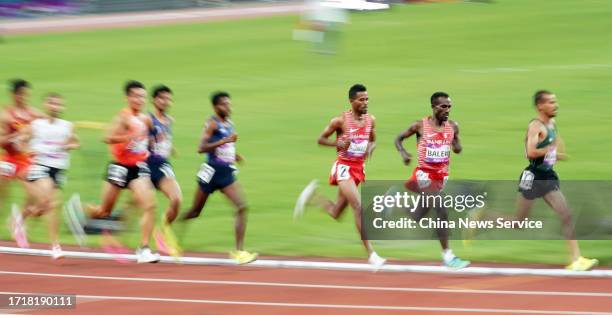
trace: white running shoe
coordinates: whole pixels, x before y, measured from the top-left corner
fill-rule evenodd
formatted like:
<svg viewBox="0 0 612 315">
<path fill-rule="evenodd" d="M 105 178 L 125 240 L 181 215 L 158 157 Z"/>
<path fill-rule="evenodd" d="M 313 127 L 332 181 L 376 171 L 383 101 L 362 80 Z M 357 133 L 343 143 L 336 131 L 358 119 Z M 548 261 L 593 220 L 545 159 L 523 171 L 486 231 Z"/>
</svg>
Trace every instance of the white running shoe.
<svg viewBox="0 0 612 315">
<path fill-rule="evenodd" d="M 138 263 L 156 263 L 160 261 L 160 257 L 158 253 L 154 253 L 147 247 L 142 247 L 144 248 L 139 248 L 136 250 L 137 262 Z"/>
<path fill-rule="evenodd" d="M 64 254 L 59 244 L 56 244 L 52 246 L 51 251 L 51 258 L 54 260 L 56 260 L 64 257 Z"/>
<path fill-rule="evenodd" d="M 21 248 L 29 248 L 29 244 L 27 238 L 27 234 L 26 229 L 21 212 L 16 204 L 12 204 L 10 224 L 11 226 L 12 235 L 17 244 Z"/>
<path fill-rule="evenodd" d="M 294 209 L 293 216 L 294 220 L 296 220 L 303 215 L 305 208 L 308 203 L 312 198 L 318 186 L 318 181 L 315 179 L 310 182 L 304 189 L 300 194 L 297 200 L 296 205 Z"/>
<path fill-rule="evenodd" d="M 379 256 L 376 252 L 372 252 L 369 257 L 368 260 L 369 263 L 377 270 L 381 268 L 386 262 L 386 259 L 383 258 Z"/>
<path fill-rule="evenodd" d="M 84 230 L 87 220 L 86 216 L 83 210 L 79 194 L 74 193 L 64 207 L 64 211 L 63 213 L 69 228 L 78 244 L 82 247 L 86 244 L 87 236 Z"/>
</svg>

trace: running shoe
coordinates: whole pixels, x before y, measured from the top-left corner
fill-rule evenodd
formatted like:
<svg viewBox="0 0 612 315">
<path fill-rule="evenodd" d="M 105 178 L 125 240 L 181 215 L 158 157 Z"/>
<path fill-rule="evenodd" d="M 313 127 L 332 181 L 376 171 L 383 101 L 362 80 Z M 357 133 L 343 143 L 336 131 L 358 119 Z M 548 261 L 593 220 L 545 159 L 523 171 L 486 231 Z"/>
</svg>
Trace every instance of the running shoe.
<svg viewBox="0 0 612 315">
<path fill-rule="evenodd" d="M 318 186 L 318 181 L 315 179 L 310 182 L 304 189 L 300 194 L 298 198 L 294 209 L 293 216 L 294 220 L 296 220 L 303 215 L 306 205 L 311 201 Z"/>
<path fill-rule="evenodd" d="M 567 270 L 576 271 L 587 271 L 592 269 L 598 265 L 599 261 L 596 259 L 588 259 L 581 256 L 575 261 L 566 267 Z"/>
<path fill-rule="evenodd" d="M 137 263 L 156 263 L 160 261 L 160 257 L 158 253 L 153 253 L 148 246 L 144 246 L 137 249 L 136 252 L 137 259 Z"/>
<path fill-rule="evenodd" d="M 230 258 L 235 260 L 238 264 L 242 265 L 243 264 L 247 264 L 256 260 L 259 254 L 255 253 L 251 253 L 247 251 L 241 250 L 243 251 L 237 250 L 230 252 Z"/>
<path fill-rule="evenodd" d="M 12 235 L 17 244 L 21 248 L 29 248 L 29 244 L 27 238 L 27 234 L 26 229 L 21 212 L 16 204 L 12 204 L 10 224 L 11 226 Z"/>
<path fill-rule="evenodd" d="M 444 265 L 447 267 L 454 269 L 462 269 L 467 267 L 470 265 L 470 261 L 460 259 L 460 258 L 455 256 L 451 259 L 447 261 L 444 261 Z"/>
</svg>

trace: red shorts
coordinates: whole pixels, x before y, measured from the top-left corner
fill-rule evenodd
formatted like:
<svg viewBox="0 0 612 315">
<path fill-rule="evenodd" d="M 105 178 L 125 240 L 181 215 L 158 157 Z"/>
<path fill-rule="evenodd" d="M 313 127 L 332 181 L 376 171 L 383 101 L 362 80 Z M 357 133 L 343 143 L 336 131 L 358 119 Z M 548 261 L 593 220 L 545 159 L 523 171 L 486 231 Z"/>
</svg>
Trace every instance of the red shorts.
<svg viewBox="0 0 612 315">
<path fill-rule="evenodd" d="M 32 162 L 30 156 L 25 154 L 19 154 L 17 155 L 4 155 L 0 157 L 0 177 L 9 178 L 25 178 Z"/>
<path fill-rule="evenodd" d="M 357 185 L 365 181 L 365 175 L 364 166 L 363 162 L 355 162 L 343 160 L 338 160 L 334 162 L 332 167 L 329 182 L 332 185 L 337 185 L 339 181 L 351 179 Z"/>
<path fill-rule="evenodd" d="M 444 173 L 423 169 L 417 167 L 413 172 L 411 178 L 405 183 L 405 187 L 410 190 L 417 193 L 424 192 L 440 192 L 444 187 L 448 178 L 448 173 Z"/>
</svg>

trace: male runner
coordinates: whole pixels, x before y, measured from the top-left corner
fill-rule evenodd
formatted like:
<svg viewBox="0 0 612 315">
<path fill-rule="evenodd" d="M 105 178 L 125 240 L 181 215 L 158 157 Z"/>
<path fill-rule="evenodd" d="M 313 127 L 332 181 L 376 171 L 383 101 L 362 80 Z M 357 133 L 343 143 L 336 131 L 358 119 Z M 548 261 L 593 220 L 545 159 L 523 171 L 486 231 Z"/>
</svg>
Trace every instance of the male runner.
<svg viewBox="0 0 612 315">
<path fill-rule="evenodd" d="M 181 253 L 174 236 L 169 226 L 177 217 L 182 199 L 182 193 L 179 185 L 177 181 L 172 167 L 168 160 L 170 156 L 174 151 L 172 140 L 172 126 L 174 119 L 166 113 L 172 102 L 172 93 L 171 88 L 161 85 L 154 88 L 152 96 L 154 111 L 149 113 L 153 126 L 149 133 L 150 141 L 150 154 L 147 162 L 148 166 L 151 171 L 151 180 L 156 189 L 162 192 L 169 199 L 169 205 L 162 223 L 161 230 L 155 230 L 155 237 L 159 250 L 163 252 L 177 257 Z"/>
<path fill-rule="evenodd" d="M 566 238 L 572 262 L 565 268 L 569 270 L 580 271 L 590 270 L 598 264 L 598 260 L 581 257 L 579 246 L 575 238 L 570 210 L 563 194 L 560 190 L 558 177 L 553 167 L 557 160 L 565 159 L 566 155 L 561 145 L 561 140 L 556 131 L 554 118 L 557 114 L 558 106 L 555 94 L 545 90 L 535 92 L 534 99 L 537 115 L 529 124 L 525 141 L 526 157 L 530 163 L 521 174 L 520 178 L 517 201 L 517 220 L 523 220 L 527 218 L 536 198 L 542 198 L 560 217 L 563 227 L 563 232 Z"/>
<path fill-rule="evenodd" d="M 64 182 L 64 174 L 70 164 L 69 151 L 79 147 L 79 141 L 73 130 L 73 124 L 59 118 L 64 109 L 64 102 L 62 97 L 55 93 L 50 93 L 46 96 L 44 104 L 48 117 L 36 119 L 31 124 L 31 135 L 30 146 L 34 155 L 33 164 L 29 169 L 27 180 L 37 186 L 38 190 L 45 195 L 51 197 L 51 204 L 48 212 L 49 228 L 49 235 L 52 243 L 51 256 L 55 260 L 64 256 L 59 243 L 57 210 L 61 202 L 61 187 Z"/>
<path fill-rule="evenodd" d="M 155 192 L 150 177 L 150 171 L 146 162 L 149 155 L 148 147 L 149 141 L 149 132 L 153 128 L 151 118 L 141 111 L 146 101 L 146 90 L 140 82 L 134 81 L 128 81 L 124 90 L 128 106 L 120 111 L 113 121 L 103 141 L 108 144 L 114 160 L 108 164 L 106 178 L 102 190 L 102 202 L 100 206 L 94 206 L 90 208 L 92 218 L 103 218 L 109 216 L 122 190 L 126 188 L 133 192 L 134 201 L 143 211 L 143 216 L 141 222 L 141 244 L 136 253 L 138 263 L 155 263 L 159 261 L 159 255 L 151 251 L 149 247 L 150 239 L 154 227 L 155 207 Z M 74 213 L 68 218 L 76 218 L 83 217 L 82 211 L 79 207 L 80 203 L 71 198 L 68 209 Z M 72 224 L 82 224 L 78 219 Z"/>
<path fill-rule="evenodd" d="M 208 162 L 201 165 L 197 177 L 199 188 L 196 192 L 191 209 L 184 215 L 183 220 L 189 220 L 199 216 L 210 194 L 219 189 L 236 207 L 235 230 L 236 250 L 229 253 L 230 257 L 240 264 L 247 264 L 257 259 L 257 253 L 251 253 L 243 249 L 247 218 L 247 208 L 246 201 L 241 188 L 235 176 L 236 168 L 234 164 L 244 159 L 236 153 L 235 144 L 237 140 L 237 135 L 234 130 L 234 125 L 230 119 L 231 111 L 231 102 L 230 95 L 225 92 L 217 92 L 212 95 L 211 100 L 215 114 L 209 118 L 205 126 L 197 153 L 208 153 Z"/>
<path fill-rule="evenodd" d="M 337 220 L 349 204 L 353 210 L 356 227 L 362 237 L 362 241 L 368 255 L 368 262 L 375 267 L 381 267 L 387 261 L 375 252 L 369 240 L 364 239 L 361 223 L 362 211 L 358 185 L 365 181 L 364 162 L 372 153 L 375 147 L 375 118 L 368 113 L 369 96 L 366 87 L 361 84 L 355 84 L 349 90 L 348 95 L 351 109 L 344 112 L 339 116 L 333 118 L 318 138 L 318 144 L 325 146 L 335 147 L 337 152 L 337 159 L 333 165 L 329 181 L 331 185 L 338 186 L 338 196 L 336 202 L 331 201 L 316 193 L 317 184 L 316 180 L 311 181 L 302 192 L 299 197 L 294 210 L 294 218 L 301 216 L 306 205 L 312 200 L 321 206 L 333 218 Z M 337 139 L 328 139 L 334 132 Z"/>
<path fill-rule="evenodd" d="M 14 205 L 12 211 L 10 223 L 13 237 L 16 241 L 18 246 L 24 248 L 29 246 L 23 218 L 33 215 L 42 215 L 49 207 L 50 199 L 33 184 L 26 180 L 31 161 L 28 144 L 31 134 L 29 126 L 32 121 L 38 118 L 44 117 L 44 115 L 29 105 L 28 100 L 30 93 L 30 84 L 26 81 L 19 78 L 11 82 L 10 90 L 13 102 L 0 112 L 0 146 L 5 152 L 0 158 L 0 209 L 3 205 L 2 202 L 6 197 L 9 181 L 15 179 L 19 181 L 23 186 L 28 199 L 25 209 L 22 214 Z"/>
<path fill-rule="evenodd" d="M 430 99 L 432 111 L 432 116 L 428 116 L 415 122 L 407 129 L 398 135 L 395 141 L 395 145 L 406 166 L 412 161 L 412 155 L 406 151 L 402 144 L 403 140 L 416 134 L 418 157 L 418 164 L 410 178 L 405 185 L 409 190 L 419 193 L 436 194 L 442 191 L 446 183 L 448 176 L 451 148 L 454 153 L 458 154 L 463 150 L 460 141 L 458 123 L 448 119 L 452 104 L 449 95 L 443 92 L 435 92 Z M 448 244 L 448 229 L 439 228 L 437 233 L 443 251 L 442 255 L 443 263 L 449 267 L 458 269 L 467 267 L 470 263 L 454 255 Z M 448 210 L 441 205 L 434 207 L 440 220 L 448 220 Z M 414 212 L 417 221 L 429 213 L 430 207 L 425 207 Z"/>
</svg>

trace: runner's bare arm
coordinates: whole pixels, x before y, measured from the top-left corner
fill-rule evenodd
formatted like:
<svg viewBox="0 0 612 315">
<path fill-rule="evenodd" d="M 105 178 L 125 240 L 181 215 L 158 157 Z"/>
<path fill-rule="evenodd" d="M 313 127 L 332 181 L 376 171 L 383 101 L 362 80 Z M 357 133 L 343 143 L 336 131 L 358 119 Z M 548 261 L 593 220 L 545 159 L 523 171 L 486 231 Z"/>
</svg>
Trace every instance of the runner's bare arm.
<svg viewBox="0 0 612 315">
<path fill-rule="evenodd" d="M 340 117 L 334 117 L 330 122 L 325 128 L 324 130 L 320 135 L 317 141 L 319 145 L 335 147 L 344 147 L 348 146 L 348 141 L 339 140 L 337 141 L 329 138 L 332 134 L 336 132 L 340 135 L 342 134 L 342 129 L 343 119 Z"/>
<path fill-rule="evenodd" d="M 557 159 L 560 160 L 566 160 L 569 158 L 568 157 L 564 140 L 559 136 L 561 135 L 557 134 Z"/>
<path fill-rule="evenodd" d="M 539 140 L 539 136 L 542 131 L 543 126 L 541 122 L 534 120 L 529 125 L 527 134 L 526 145 L 526 154 L 528 159 L 535 159 L 546 155 L 548 151 L 548 147 L 537 149 L 537 144 Z"/>
<path fill-rule="evenodd" d="M 459 130 L 458 123 L 454 121 L 450 121 L 454 131 L 454 137 L 452 141 L 452 149 L 454 153 L 458 154 L 462 151 L 462 147 L 459 136 Z"/>
<path fill-rule="evenodd" d="M 74 128 L 71 129 L 71 134 L 67 142 L 64 146 L 64 149 L 67 150 L 72 150 L 76 149 L 80 147 L 80 140 L 76 133 L 74 132 Z"/>
<path fill-rule="evenodd" d="M 408 138 L 416 134 L 418 136 L 420 128 L 421 121 L 417 121 L 414 123 L 396 137 L 395 142 L 395 147 L 399 152 L 403 160 L 405 165 L 409 164 L 412 158 L 411 154 L 407 152 L 403 146 L 403 141 Z"/>
<path fill-rule="evenodd" d="M 8 119 L 6 114 L 4 111 L 0 112 L 0 146 L 3 146 L 14 141 L 15 135 L 15 133 L 10 134 L 7 127 L 8 123 Z"/>
<path fill-rule="evenodd" d="M 205 153 L 210 152 L 214 150 L 218 147 L 227 143 L 234 142 L 237 140 L 237 135 L 234 133 L 218 141 L 212 143 L 208 143 L 208 139 L 212 136 L 214 132 L 217 127 L 216 121 L 212 120 L 205 126 L 198 149 L 198 153 Z"/>
<path fill-rule="evenodd" d="M 375 123 L 375 117 L 371 115 L 371 123 L 372 123 L 370 136 L 366 153 L 366 158 L 368 158 L 372 156 L 373 152 L 376 147 L 376 142 Z"/>
<path fill-rule="evenodd" d="M 128 125 L 126 116 L 120 112 L 113 120 L 102 142 L 109 144 L 124 143 L 129 141 L 133 137 L 127 133 Z"/>
</svg>

